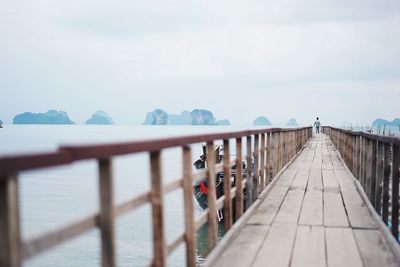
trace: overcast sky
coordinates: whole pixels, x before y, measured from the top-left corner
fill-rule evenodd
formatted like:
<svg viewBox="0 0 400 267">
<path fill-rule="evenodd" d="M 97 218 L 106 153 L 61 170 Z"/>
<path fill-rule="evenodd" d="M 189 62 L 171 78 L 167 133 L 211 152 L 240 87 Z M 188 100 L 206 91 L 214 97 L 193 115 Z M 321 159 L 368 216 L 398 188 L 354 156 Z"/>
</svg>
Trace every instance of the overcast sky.
<svg viewBox="0 0 400 267">
<path fill-rule="evenodd" d="M 259 115 L 267 116 L 272 122 L 283 122 L 292 117 L 303 123 L 312 123 L 316 116 L 320 116 L 323 124 L 369 123 L 378 116 L 392 120 L 400 115 L 400 0 L 337 0 L 201 1 L 140 1 L 58 0 L 0 0 L 0 118 L 9 123 L 15 115 L 23 111 L 44 112 L 50 109 L 66 110 L 74 122 L 81 123 L 97 110 L 106 110 L 118 124 L 138 124 L 143 122 L 147 112 L 159 107 L 172 114 L 200 107 L 211 110 L 218 119 L 228 118 L 233 123 L 250 123 Z"/>
</svg>

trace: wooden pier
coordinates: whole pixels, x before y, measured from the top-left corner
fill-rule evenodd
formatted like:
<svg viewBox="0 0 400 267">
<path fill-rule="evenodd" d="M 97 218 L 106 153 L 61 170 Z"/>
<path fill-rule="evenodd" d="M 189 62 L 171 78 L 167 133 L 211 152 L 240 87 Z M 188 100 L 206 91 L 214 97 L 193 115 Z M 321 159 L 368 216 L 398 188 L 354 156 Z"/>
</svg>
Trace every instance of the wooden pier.
<svg viewBox="0 0 400 267">
<path fill-rule="evenodd" d="M 101 266 L 108 267 L 118 266 L 116 255 L 115 225 L 116 218 L 149 203 L 152 209 L 152 221 L 153 247 L 149 254 L 154 256 L 148 266 L 161 267 L 167 265 L 167 257 L 184 243 L 186 254 L 186 266 L 196 267 L 196 233 L 203 225 L 208 224 L 208 243 L 209 253 L 202 265 L 209 266 L 400 266 L 400 250 L 398 239 L 400 156 L 400 139 L 344 130 L 330 127 L 324 127 L 324 134 L 313 135 L 311 127 L 288 129 L 276 128 L 159 139 L 99 145 L 65 146 L 54 152 L 29 155 L 8 156 L 0 158 L 0 267 L 20 267 L 23 262 L 64 242 L 79 236 L 94 228 L 100 229 Z M 26 171 L 68 165 L 83 160 L 97 160 L 99 175 L 99 210 L 93 214 L 84 215 L 78 220 L 27 240 L 21 237 L 20 200 L 19 186 L 20 174 Z M 114 190 L 113 159 L 119 156 L 144 152 L 149 154 L 151 189 L 117 205 L 114 201 Z M 179 189 L 183 190 L 185 228 L 167 245 L 164 221 L 165 216 L 164 201 L 165 195 L 174 193 Z M 173 147 L 182 149 L 182 176 L 167 184 L 163 183 L 162 151 Z M 208 179 L 208 208 L 195 220 L 193 204 L 193 184 L 205 177 Z M 207 167 L 197 171 L 193 170 L 191 144 L 207 143 Z M 231 179 L 224 179 L 224 195 L 217 199 L 215 191 L 215 174 L 222 171 L 225 177 L 230 177 L 233 165 L 237 165 L 235 183 L 231 185 Z M 217 240 L 217 212 L 222 208 L 226 233 L 222 240 Z M 216 142 L 224 144 L 223 163 L 215 164 L 214 146 Z M 235 143 L 236 157 L 230 159 L 230 143 Z M 247 172 L 242 173 L 242 159 L 246 162 Z"/>
<path fill-rule="evenodd" d="M 397 244 L 393 245 L 389 232 L 381 231 L 375 218 L 371 215 L 374 211 L 363 199 L 356 187 L 354 177 L 344 164 L 328 136 L 324 134 L 314 136 L 299 155 L 277 179 L 269 191 L 259 202 L 257 206 L 236 233 L 232 232 L 229 237 L 229 242 L 224 242 L 211 253 L 204 265 L 209 266 L 305 266 L 309 267 L 316 266 L 399 266 L 398 255 L 399 250 Z"/>
</svg>

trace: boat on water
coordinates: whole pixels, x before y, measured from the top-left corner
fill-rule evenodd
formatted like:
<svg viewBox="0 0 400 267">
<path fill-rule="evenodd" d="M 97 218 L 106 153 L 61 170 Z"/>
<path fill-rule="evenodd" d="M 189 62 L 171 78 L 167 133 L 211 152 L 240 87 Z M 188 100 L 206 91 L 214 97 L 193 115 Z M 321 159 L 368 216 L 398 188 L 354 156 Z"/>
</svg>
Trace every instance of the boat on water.
<svg viewBox="0 0 400 267">
<path fill-rule="evenodd" d="M 208 181 L 207 177 L 205 177 L 194 184 L 194 195 L 199 205 L 203 209 L 208 209 Z M 216 172 L 216 193 L 217 199 L 224 194 L 224 172 Z M 193 163 L 194 167 L 198 170 L 206 168 L 207 162 L 207 150 L 205 145 L 203 145 L 203 154 Z M 218 164 L 223 162 L 224 155 L 223 154 L 223 145 L 217 145 L 214 150 L 216 162 L 214 163 Z M 236 183 L 236 168 L 237 168 L 236 164 L 231 167 L 231 184 L 233 188 Z M 242 161 L 242 176 L 244 180 L 246 177 L 247 169 L 247 165 L 245 161 Z M 223 218 L 222 214 L 222 210 L 219 210 L 217 214 L 218 215 L 218 219 L 220 222 Z M 245 197 L 245 191 L 244 193 L 244 199 Z"/>
</svg>

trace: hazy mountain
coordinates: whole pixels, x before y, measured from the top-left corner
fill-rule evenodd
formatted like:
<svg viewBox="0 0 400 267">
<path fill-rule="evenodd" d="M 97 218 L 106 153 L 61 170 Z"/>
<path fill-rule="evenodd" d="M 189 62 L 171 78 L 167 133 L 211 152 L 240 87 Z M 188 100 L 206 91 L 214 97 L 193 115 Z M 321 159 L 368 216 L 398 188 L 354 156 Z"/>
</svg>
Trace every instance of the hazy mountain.
<svg viewBox="0 0 400 267">
<path fill-rule="evenodd" d="M 291 118 L 286 125 L 289 126 L 298 126 L 298 124 L 296 120 L 297 119 Z"/>
<path fill-rule="evenodd" d="M 99 125 L 109 125 L 114 124 L 113 120 L 106 112 L 102 111 L 96 111 L 86 122 L 86 124 Z"/>
<path fill-rule="evenodd" d="M 66 112 L 62 111 L 52 110 L 50 110 L 45 113 L 35 113 L 27 112 L 16 115 L 13 120 L 13 124 L 76 124 L 72 121 L 71 121 Z"/>
<path fill-rule="evenodd" d="M 146 125 L 167 125 L 168 123 L 168 113 L 161 109 L 155 109 L 154 111 L 147 113 L 145 120 L 143 124 Z"/>
<path fill-rule="evenodd" d="M 269 125 L 267 126 L 271 125 L 270 121 L 268 120 L 269 119 L 263 116 L 260 116 L 258 117 L 254 120 L 253 125 L 257 126 L 261 126 L 262 125 L 264 126 Z"/>
</svg>

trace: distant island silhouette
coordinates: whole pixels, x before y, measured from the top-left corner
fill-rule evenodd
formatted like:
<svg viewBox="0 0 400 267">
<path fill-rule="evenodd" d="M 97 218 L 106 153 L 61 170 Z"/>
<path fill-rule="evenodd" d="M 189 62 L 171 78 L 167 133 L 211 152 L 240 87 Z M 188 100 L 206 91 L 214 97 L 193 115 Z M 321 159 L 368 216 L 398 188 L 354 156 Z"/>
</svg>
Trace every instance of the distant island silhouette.
<svg viewBox="0 0 400 267">
<path fill-rule="evenodd" d="M 253 123 L 254 126 L 268 126 L 272 125 L 268 118 L 267 118 L 263 116 L 260 116 L 256 118 Z"/>
<path fill-rule="evenodd" d="M 230 121 L 228 119 L 218 120 L 216 119 L 211 111 L 203 109 L 195 109 L 190 112 L 188 111 L 182 111 L 181 114 L 169 114 L 165 111 L 161 109 L 156 109 L 151 112 L 147 112 L 145 120 L 142 125 L 230 125 Z"/>
<path fill-rule="evenodd" d="M 297 119 L 291 118 L 286 125 L 289 126 L 298 126 L 298 124 L 296 120 Z"/>
<path fill-rule="evenodd" d="M 395 119 L 391 121 L 384 119 L 378 118 L 372 122 L 372 126 L 374 127 L 383 126 L 400 126 L 400 118 L 395 118 Z"/>
<path fill-rule="evenodd" d="M 45 113 L 35 113 L 27 112 L 16 115 L 13 119 L 13 124 L 75 124 L 68 116 L 68 115 L 65 111 L 49 110 Z"/>
<path fill-rule="evenodd" d="M 110 125 L 115 124 L 112 118 L 105 112 L 101 110 L 100 111 L 96 111 L 86 122 L 86 124 L 91 125 Z"/>
</svg>

